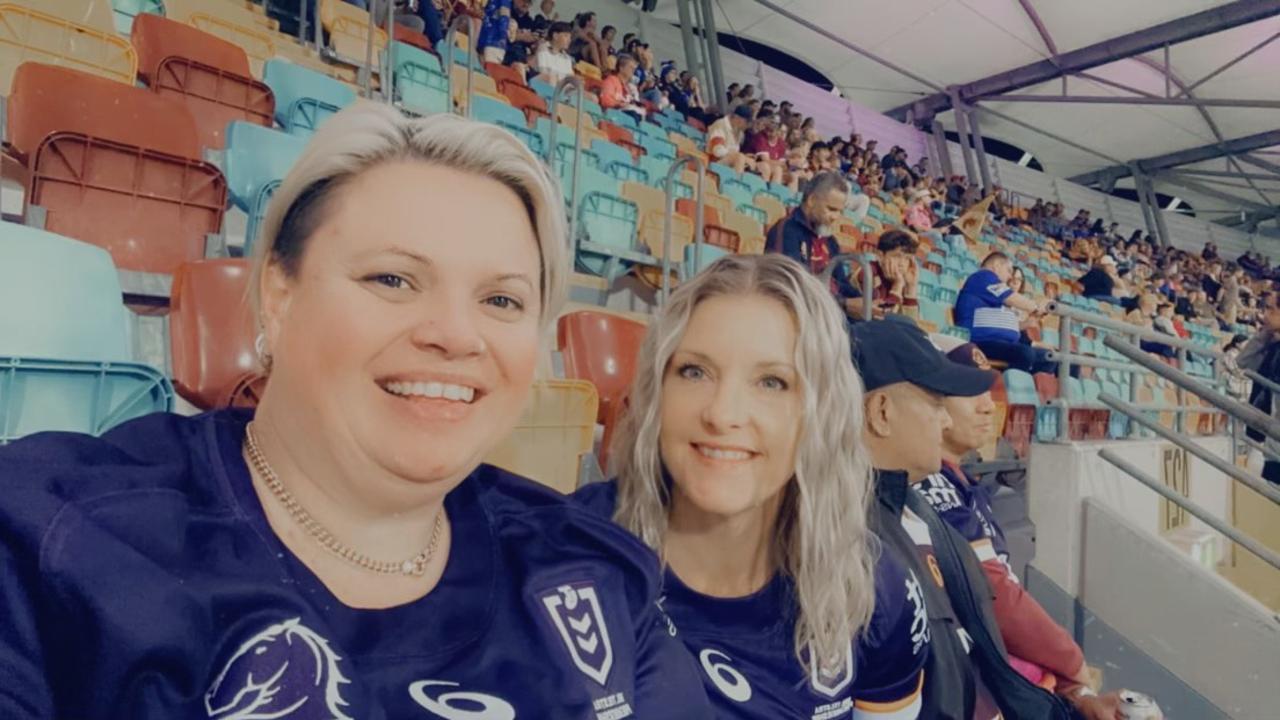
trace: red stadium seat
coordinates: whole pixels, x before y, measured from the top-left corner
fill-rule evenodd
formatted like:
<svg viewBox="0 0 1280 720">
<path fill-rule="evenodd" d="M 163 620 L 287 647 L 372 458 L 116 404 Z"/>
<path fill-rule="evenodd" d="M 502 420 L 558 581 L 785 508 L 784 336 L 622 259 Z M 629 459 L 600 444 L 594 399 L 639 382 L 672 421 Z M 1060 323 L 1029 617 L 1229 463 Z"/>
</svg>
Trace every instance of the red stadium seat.
<svg viewBox="0 0 1280 720">
<path fill-rule="evenodd" d="M 265 382 L 264 370 L 259 362 L 255 348 L 255 327 L 247 298 L 251 264 L 245 259 L 221 258 L 184 263 L 174 275 L 171 297 L 170 330 L 173 383 L 180 395 L 201 409 L 256 406 Z"/>
<path fill-rule="evenodd" d="M 522 73 L 517 69 L 498 63 L 489 62 L 485 64 L 485 70 L 499 87 L 504 82 L 510 82 L 522 86 L 526 85 L 525 79 Z"/>
<path fill-rule="evenodd" d="M 173 273 L 182 262 L 204 257 L 207 234 L 219 232 L 227 198 L 227 183 L 217 168 L 201 160 L 195 125 L 189 111 L 179 102 L 130 86 L 64 68 L 28 63 L 18 69 L 10 102 L 15 152 L 28 159 L 27 209 L 36 205 L 46 210 L 45 229 L 100 246 L 110 252 L 116 265 L 123 269 L 160 273 Z"/>
<path fill-rule="evenodd" d="M 598 124 L 599 129 L 604 132 L 609 141 L 630 151 L 634 160 L 638 163 L 640 156 L 645 154 L 644 148 L 634 141 L 632 133 L 628 130 L 608 121 L 603 121 Z"/>
<path fill-rule="evenodd" d="M 634 376 L 636 361 L 647 328 L 642 323 L 606 312 L 578 311 L 561 316 L 558 325 L 558 347 L 563 357 L 566 377 L 591 381 L 596 387 L 600 397 L 598 419 L 605 427 L 601 462 L 604 468 L 614 427 L 624 405 L 626 395 Z"/>
<path fill-rule="evenodd" d="M 271 127 L 274 114 L 274 97 L 269 87 L 251 76 L 248 57 L 242 48 L 190 26 L 143 12 L 134 19 L 131 37 L 139 58 L 139 76 L 157 94 L 174 96 L 186 103 L 196 121 L 201 143 L 205 147 L 222 149 L 227 126 L 231 121 L 240 120 Z"/>
<path fill-rule="evenodd" d="M 513 106 L 525 112 L 528 123 L 532 126 L 538 116 L 550 118 L 547 104 L 536 92 L 524 85 L 508 81 L 498 83 L 499 90 L 510 102 Z"/>
<path fill-rule="evenodd" d="M 431 41 L 424 34 L 399 23 L 393 23 L 394 40 L 414 46 L 431 53 L 436 54 Z"/>
<path fill-rule="evenodd" d="M 718 210 L 710 205 L 704 205 L 704 232 L 703 239 L 707 244 L 722 248 L 734 253 L 738 253 L 741 245 L 741 237 L 739 233 L 720 224 L 720 218 Z M 687 198 L 678 198 L 676 202 L 676 213 L 691 220 L 696 220 L 696 204 L 694 200 Z"/>
</svg>

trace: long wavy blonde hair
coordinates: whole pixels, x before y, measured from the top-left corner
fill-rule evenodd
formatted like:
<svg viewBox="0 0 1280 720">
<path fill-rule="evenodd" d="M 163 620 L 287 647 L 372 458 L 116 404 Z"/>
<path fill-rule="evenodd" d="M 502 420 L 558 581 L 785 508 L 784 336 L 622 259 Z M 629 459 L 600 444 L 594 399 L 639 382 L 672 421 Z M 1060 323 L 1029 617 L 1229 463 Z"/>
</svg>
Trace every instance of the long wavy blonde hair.
<svg viewBox="0 0 1280 720">
<path fill-rule="evenodd" d="M 805 420 L 799 431 L 794 476 L 785 487 L 776 524 L 774 556 L 794 584 L 799 605 L 794 639 L 796 655 L 802 664 L 827 669 L 843 662 L 856 635 L 868 624 L 875 604 L 874 566 L 879 549 L 866 520 L 872 485 L 871 467 L 862 441 L 863 388 L 853 363 L 843 314 L 824 286 L 799 264 L 780 254 L 757 256 L 730 256 L 718 260 L 698 276 L 680 286 L 654 318 L 640 351 L 628 408 L 617 431 L 611 453 L 618 482 L 618 501 L 614 519 L 661 554 L 672 499 L 659 447 L 661 389 L 667 367 L 698 304 L 715 296 L 756 294 L 774 299 L 787 308 L 796 323 L 797 341 L 794 362 L 799 374 Z"/>
</svg>

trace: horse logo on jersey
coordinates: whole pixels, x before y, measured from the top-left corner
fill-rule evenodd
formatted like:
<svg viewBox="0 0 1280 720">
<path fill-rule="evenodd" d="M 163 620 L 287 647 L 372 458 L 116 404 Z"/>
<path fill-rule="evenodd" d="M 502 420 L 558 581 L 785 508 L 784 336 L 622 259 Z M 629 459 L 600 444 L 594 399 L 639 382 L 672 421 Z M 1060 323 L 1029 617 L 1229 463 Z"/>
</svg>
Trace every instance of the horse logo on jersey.
<svg viewBox="0 0 1280 720">
<path fill-rule="evenodd" d="M 613 652 L 607 627 L 595 588 L 591 583 L 563 584 L 552 592 L 541 597 L 542 602 L 567 648 L 575 666 L 602 687 L 606 685 L 613 661 Z"/>
<path fill-rule="evenodd" d="M 285 718 L 316 720 L 352 720 L 343 709 L 348 703 L 341 697 L 341 686 L 350 682 L 342 673 L 338 662 L 342 659 L 331 649 L 327 640 L 300 622 L 300 618 L 293 618 L 269 627 L 242 644 L 213 681 L 205 696 L 205 706 L 210 720 L 258 720 Z"/>
</svg>

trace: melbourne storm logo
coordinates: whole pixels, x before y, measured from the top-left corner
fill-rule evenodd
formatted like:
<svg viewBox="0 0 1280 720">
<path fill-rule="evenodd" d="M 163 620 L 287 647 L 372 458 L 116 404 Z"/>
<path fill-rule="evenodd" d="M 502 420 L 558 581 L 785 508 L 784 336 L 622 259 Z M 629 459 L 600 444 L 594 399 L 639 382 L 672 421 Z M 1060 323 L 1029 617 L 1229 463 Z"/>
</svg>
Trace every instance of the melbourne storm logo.
<svg viewBox="0 0 1280 720">
<path fill-rule="evenodd" d="M 294 720 L 352 720 L 343 709 L 347 704 L 341 696 L 341 686 L 349 682 L 339 668 L 340 657 L 330 648 L 327 640 L 293 618 L 267 628 L 240 646 L 212 683 L 205 696 L 205 706 L 210 720 L 260 720 L 283 718 Z"/>
<path fill-rule="evenodd" d="M 556 588 L 554 592 L 542 596 L 541 601 L 565 644 L 576 667 L 601 686 L 606 686 L 613 661 L 613 653 L 608 630 L 594 586 L 587 584 L 572 585 L 566 584 Z"/>
</svg>

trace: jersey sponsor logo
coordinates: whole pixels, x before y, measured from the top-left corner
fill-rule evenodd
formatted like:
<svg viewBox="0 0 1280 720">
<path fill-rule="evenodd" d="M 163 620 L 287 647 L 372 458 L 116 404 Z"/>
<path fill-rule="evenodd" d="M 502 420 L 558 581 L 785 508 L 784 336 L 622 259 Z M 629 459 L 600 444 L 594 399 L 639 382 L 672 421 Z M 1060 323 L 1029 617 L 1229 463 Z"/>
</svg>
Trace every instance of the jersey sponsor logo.
<svg viewBox="0 0 1280 720">
<path fill-rule="evenodd" d="M 606 686 L 613 661 L 613 653 L 608 630 L 595 588 L 591 583 L 563 584 L 540 598 L 566 647 L 575 666 L 588 677 L 602 686 Z"/>
<path fill-rule="evenodd" d="M 846 655 L 842 662 L 833 667 L 818 668 L 821 663 L 810 661 L 810 685 L 814 691 L 827 697 L 834 698 L 850 684 L 853 678 L 855 666 L 852 655 L 852 644 L 846 648 Z"/>
<path fill-rule="evenodd" d="M 460 691 L 448 691 L 448 689 L 459 687 L 458 683 L 446 681 L 430 680 L 423 680 L 412 683 L 408 689 L 409 694 L 416 703 L 435 716 L 444 720 L 515 720 L 516 712 L 513 706 L 501 698 L 476 692 Z"/>
<path fill-rule="evenodd" d="M 942 513 L 962 506 L 961 500 L 954 486 L 944 477 L 940 474 L 934 474 L 927 478 L 917 486 L 918 490 L 937 512 Z"/>
<path fill-rule="evenodd" d="M 909 570 L 905 581 L 907 598 L 912 606 L 912 622 L 910 628 L 910 634 L 913 645 L 913 655 L 919 655 L 930 638 L 930 632 L 927 612 L 920 583 L 913 571 Z"/>
<path fill-rule="evenodd" d="M 736 669 L 730 665 L 731 660 L 727 655 L 720 651 L 708 648 L 702 650 L 699 654 L 699 660 L 706 675 L 721 693 L 729 699 L 739 703 L 744 703 L 750 700 L 752 696 L 752 687 L 745 677 Z"/>
<path fill-rule="evenodd" d="M 340 667 L 341 658 L 329 645 L 327 640 L 303 624 L 296 617 L 268 627 L 241 645 L 212 682 L 204 698 L 207 715 L 212 720 L 255 720 L 269 718 L 323 718 L 327 720 L 353 720 L 344 709 L 348 704 L 342 697 L 342 686 L 350 682 L 343 674 Z"/>
</svg>

